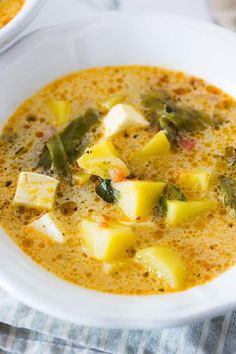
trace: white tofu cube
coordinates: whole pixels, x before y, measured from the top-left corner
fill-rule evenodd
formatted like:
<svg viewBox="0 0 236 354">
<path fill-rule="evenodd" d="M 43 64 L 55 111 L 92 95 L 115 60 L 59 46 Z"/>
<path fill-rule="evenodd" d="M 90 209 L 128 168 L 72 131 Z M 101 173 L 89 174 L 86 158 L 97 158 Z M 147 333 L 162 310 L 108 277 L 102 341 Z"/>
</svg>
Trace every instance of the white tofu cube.
<svg viewBox="0 0 236 354">
<path fill-rule="evenodd" d="M 149 125 L 149 122 L 137 111 L 131 106 L 126 104 L 118 104 L 114 106 L 113 106 L 110 110 L 106 116 L 103 121 L 105 132 L 105 137 L 108 137 L 116 134 L 127 129 L 132 126 L 142 126 L 144 127 Z"/>
<path fill-rule="evenodd" d="M 50 210 L 53 208 L 55 193 L 57 186 L 59 182 L 57 179 L 41 174 L 30 172 L 21 172 L 19 176 L 16 192 L 14 198 L 13 203 L 39 209 Z"/>
<path fill-rule="evenodd" d="M 49 237 L 52 241 L 60 243 L 64 243 L 64 238 L 63 233 L 58 222 L 55 217 L 52 213 L 46 213 L 38 219 L 27 225 L 26 230 L 27 230 L 34 233 L 34 232 L 42 234 L 45 236 Z"/>
</svg>

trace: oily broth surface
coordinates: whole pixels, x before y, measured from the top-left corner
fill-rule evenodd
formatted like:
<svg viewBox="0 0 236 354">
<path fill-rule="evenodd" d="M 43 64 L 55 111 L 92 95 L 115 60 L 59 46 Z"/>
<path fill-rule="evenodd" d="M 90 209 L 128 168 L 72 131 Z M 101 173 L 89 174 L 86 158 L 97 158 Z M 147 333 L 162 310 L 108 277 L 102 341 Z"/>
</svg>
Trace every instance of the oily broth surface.
<svg viewBox="0 0 236 354">
<path fill-rule="evenodd" d="M 126 134 L 120 134 L 112 140 L 120 154 L 133 173 L 143 178 L 162 179 L 175 183 L 181 171 L 189 168 L 212 167 L 218 174 L 228 169 L 222 157 L 226 146 L 234 145 L 236 133 L 236 117 L 235 102 L 221 91 L 196 78 L 158 68 L 133 66 L 135 67 L 112 67 L 87 70 L 72 74 L 53 83 L 42 90 L 23 104 L 9 120 L 5 127 L 1 141 L 0 171 L 1 175 L 0 190 L 0 217 L 2 227 L 22 249 L 38 263 L 50 271 L 63 278 L 81 286 L 107 292 L 129 294 L 154 294 L 172 291 L 165 283 L 146 272 L 132 261 L 128 263 L 127 268 L 121 268 L 116 274 L 105 274 L 102 263 L 88 257 L 81 246 L 78 231 L 80 219 L 89 216 L 99 220 L 107 216 L 120 220 L 126 220 L 116 206 L 106 203 L 95 194 L 92 180 L 84 187 L 60 185 L 57 194 L 55 209 L 56 215 L 64 227 L 66 243 L 62 245 L 51 243 L 45 238 L 25 233 L 25 225 L 42 215 L 37 211 L 22 207 L 13 207 L 12 202 L 16 188 L 19 171 L 35 171 L 39 153 L 45 141 L 56 130 L 51 126 L 52 114 L 47 104 L 50 99 L 64 99 L 70 101 L 72 105 L 71 120 L 85 112 L 87 108 L 97 109 L 103 114 L 107 114 L 101 104 L 101 99 L 117 92 L 125 95 L 125 102 L 142 109 L 140 95 L 153 90 L 163 88 L 173 94 L 175 98 L 192 107 L 203 110 L 214 116 L 220 115 L 227 121 L 218 130 L 211 127 L 195 136 L 198 142 L 193 150 L 173 152 L 168 156 L 152 159 L 145 163 L 132 159 L 132 152 L 138 149 L 156 133 L 151 130 L 131 130 Z M 181 255 L 186 265 L 188 276 L 186 288 L 207 282 L 224 271 L 236 262 L 236 227 L 235 218 L 220 203 L 215 181 L 213 180 L 210 190 L 204 194 L 193 192 L 181 186 L 187 197 L 194 199 L 208 198 L 218 200 L 218 206 L 210 213 L 196 217 L 176 227 L 167 226 L 164 220 L 157 217 L 155 209 L 151 218 L 136 226 L 137 240 L 136 250 L 159 243 L 169 245 Z M 91 145 L 101 137 L 102 133 L 99 128 L 88 137 Z M 128 256 L 132 255 L 135 250 L 130 250 Z"/>
<path fill-rule="evenodd" d="M 25 2 L 25 0 L 0 0 L 0 29 L 3 27 L 13 19 L 21 9 L 23 5 Z"/>
</svg>

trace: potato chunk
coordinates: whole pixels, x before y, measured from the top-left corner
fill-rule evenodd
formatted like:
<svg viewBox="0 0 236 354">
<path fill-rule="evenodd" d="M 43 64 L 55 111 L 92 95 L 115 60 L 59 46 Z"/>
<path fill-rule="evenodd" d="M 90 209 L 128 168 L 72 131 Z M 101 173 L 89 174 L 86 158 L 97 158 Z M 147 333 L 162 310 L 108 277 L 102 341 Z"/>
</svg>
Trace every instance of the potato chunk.
<svg viewBox="0 0 236 354">
<path fill-rule="evenodd" d="M 27 225 L 26 230 L 36 232 L 40 234 L 45 235 L 53 241 L 55 242 L 62 243 L 64 242 L 64 238 L 62 229 L 53 213 L 46 213 L 38 219 Z"/>
<path fill-rule="evenodd" d="M 118 258 L 125 256 L 126 250 L 131 247 L 135 245 L 135 236 L 133 232 L 131 227 L 118 223 L 113 222 L 101 223 L 100 224 L 89 219 L 83 219 L 81 222 L 80 232 L 82 242 L 89 256 L 100 260 L 107 261 L 111 261 Z"/>
<path fill-rule="evenodd" d="M 170 150 L 170 144 L 164 132 L 163 131 L 159 131 L 140 151 L 136 152 L 135 156 L 138 157 L 143 158 L 147 158 L 155 156 L 163 156 L 168 154 Z"/>
<path fill-rule="evenodd" d="M 18 179 L 17 189 L 14 198 L 13 203 L 39 209 L 51 210 L 53 208 L 56 189 L 58 184 L 59 183 L 57 179 L 41 174 L 30 172 L 21 172 Z"/>
<path fill-rule="evenodd" d="M 184 285 L 185 280 L 186 276 L 186 271 L 183 262 L 177 253 L 176 253 L 170 248 L 166 246 L 161 245 L 157 245 L 157 246 L 145 248 L 138 251 L 135 256 L 136 261 L 142 265 L 147 271 L 156 275 L 160 278 L 163 278 L 169 286 L 175 289 L 181 289 Z"/>
<path fill-rule="evenodd" d="M 174 200 L 170 200 L 168 201 L 167 202 L 167 211 L 166 218 L 167 222 L 171 225 L 176 225 L 189 218 L 210 210 L 215 206 L 215 202 L 210 200 L 196 201 L 184 201 Z"/>
<path fill-rule="evenodd" d="M 103 269 L 106 274 L 110 274 L 110 275 L 118 273 L 118 272 L 126 270 L 133 266 L 135 263 L 133 259 L 134 258 L 124 258 L 124 259 L 112 261 L 110 262 L 104 262 L 103 265 Z"/>
<path fill-rule="evenodd" d="M 197 190 L 205 191 L 208 189 L 212 175 L 212 169 L 203 168 L 201 169 L 192 170 L 184 172 L 180 175 L 179 181 L 184 185 L 190 188 Z"/>
<path fill-rule="evenodd" d="M 115 94 L 113 95 L 112 95 L 107 98 L 103 99 L 101 103 L 102 103 L 102 106 L 109 110 L 114 106 L 120 103 L 125 100 L 125 95 L 123 94 Z"/>
<path fill-rule="evenodd" d="M 54 122 L 56 125 L 60 125 L 66 123 L 69 119 L 71 109 L 71 105 L 68 101 L 62 100 L 53 100 L 55 101 L 50 101 L 49 105 L 53 114 Z"/>
<path fill-rule="evenodd" d="M 149 122 L 137 111 L 131 106 L 126 104 L 119 103 L 112 107 L 104 119 L 103 122 L 104 127 L 105 131 L 105 137 L 109 137 L 126 130 L 127 129 L 133 126 L 139 126 L 144 127 L 149 125 Z"/>
<path fill-rule="evenodd" d="M 148 216 L 151 211 L 157 203 L 161 195 L 166 184 L 162 182 L 142 181 L 137 180 L 133 181 L 131 180 L 127 180 L 129 181 L 115 182 L 112 183 L 112 187 L 118 191 L 119 191 L 119 195 L 117 199 L 117 203 L 120 208 L 129 219 L 134 220 Z"/>
<path fill-rule="evenodd" d="M 111 179 L 113 175 L 114 171 L 121 173 L 125 177 L 130 174 L 129 170 L 125 164 L 120 158 L 112 143 L 107 139 L 102 139 L 101 141 L 89 148 L 87 148 L 85 152 L 77 161 L 80 167 L 86 170 L 90 173 L 98 176 L 105 179 Z"/>
</svg>

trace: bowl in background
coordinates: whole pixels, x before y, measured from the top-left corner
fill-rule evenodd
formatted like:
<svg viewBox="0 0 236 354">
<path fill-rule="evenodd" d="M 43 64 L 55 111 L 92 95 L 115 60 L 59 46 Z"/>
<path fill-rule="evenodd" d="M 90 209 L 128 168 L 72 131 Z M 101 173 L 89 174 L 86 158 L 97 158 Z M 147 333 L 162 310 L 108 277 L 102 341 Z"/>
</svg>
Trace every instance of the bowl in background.
<svg viewBox="0 0 236 354">
<path fill-rule="evenodd" d="M 0 30 L 0 53 L 1 53 L 9 47 L 17 37 L 22 30 L 28 25 L 38 12 L 40 9 L 42 5 L 45 0 L 25 0 L 25 2 L 22 7 L 18 14 L 8 23 L 2 28 Z"/>
</svg>

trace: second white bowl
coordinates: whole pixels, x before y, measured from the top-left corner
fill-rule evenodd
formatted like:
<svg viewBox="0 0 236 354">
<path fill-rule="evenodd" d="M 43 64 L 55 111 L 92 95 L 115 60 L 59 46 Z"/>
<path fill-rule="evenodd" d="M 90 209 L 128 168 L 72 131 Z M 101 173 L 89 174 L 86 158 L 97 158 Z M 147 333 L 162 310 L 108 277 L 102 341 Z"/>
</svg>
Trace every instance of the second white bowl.
<svg viewBox="0 0 236 354">
<path fill-rule="evenodd" d="M 0 30 L 0 53 L 1 53 L 9 47 L 17 37 L 22 30 L 27 26 L 38 12 L 40 9 L 42 5 L 45 0 L 26 0 L 22 8 L 16 16 L 6 25 L 2 28 Z"/>
</svg>

